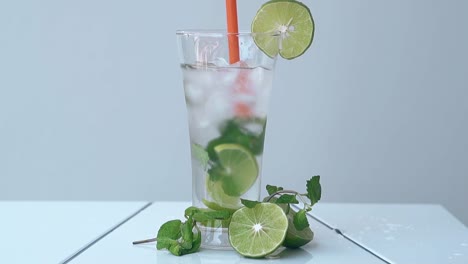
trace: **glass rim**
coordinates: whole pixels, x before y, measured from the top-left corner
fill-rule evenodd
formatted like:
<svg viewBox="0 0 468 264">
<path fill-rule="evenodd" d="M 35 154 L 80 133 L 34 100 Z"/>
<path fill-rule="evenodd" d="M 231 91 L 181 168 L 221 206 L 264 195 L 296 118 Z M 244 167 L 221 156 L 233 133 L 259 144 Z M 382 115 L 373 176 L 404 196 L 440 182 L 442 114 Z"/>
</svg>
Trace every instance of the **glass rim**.
<svg viewBox="0 0 468 264">
<path fill-rule="evenodd" d="M 186 30 L 176 30 L 176 35 L 179 36 L 190 36 L 209 37 L 213 37 L 236 36 L 265 36 L 278 37 L 282 34 L 278 31 L 270 32 L 261 32 L 255 33 L 248 31 L 240 31 L 237 33 L 230 33 L 226 30 L 218 29 L 220 30 L 214 29 L 215 30 L 203 29 L 188 29 Z"/>
</svg>

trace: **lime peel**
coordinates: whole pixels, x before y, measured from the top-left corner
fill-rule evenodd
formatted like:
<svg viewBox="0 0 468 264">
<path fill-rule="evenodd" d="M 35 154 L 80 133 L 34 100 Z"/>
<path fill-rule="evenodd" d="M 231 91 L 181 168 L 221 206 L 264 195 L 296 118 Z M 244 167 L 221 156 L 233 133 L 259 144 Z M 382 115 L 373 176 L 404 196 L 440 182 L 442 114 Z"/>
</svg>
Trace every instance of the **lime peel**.
<svg viewBox="0 0 468 264">
<path fill-rule="evenodd" d="M 257 33 L 270 33 L 279 32 L 281 35 L 281 40 L 278 47 L 271 41 L 276 37 L 260 34 L 254 36 L 254 40 L 258 47 L 269 56 L 273 58 L 277 54 L 279 48 L 279 54 L 284 58 L 290 60 L 302 55 L 311 45 L 314 35 L 315 27 L 313 18 L 309 9 L 306 5 L 298 1 L 290 0 L 273 0 L 264 4 L 258 11 L 252 23 L 251 28 L 252 32 Z"/>
</svg>

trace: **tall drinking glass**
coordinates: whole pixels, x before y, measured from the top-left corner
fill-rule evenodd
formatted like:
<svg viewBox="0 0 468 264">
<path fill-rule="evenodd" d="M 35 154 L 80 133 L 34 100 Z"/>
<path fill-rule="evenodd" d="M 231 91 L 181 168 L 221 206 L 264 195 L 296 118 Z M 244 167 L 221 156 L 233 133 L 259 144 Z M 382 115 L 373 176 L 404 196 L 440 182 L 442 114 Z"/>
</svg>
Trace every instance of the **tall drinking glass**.
<svg viewBox="0 0 468 264">
<path fill-rule="evenodd" d="M 276 56 L 270 57 L 256 46 L 254 39 L 264 38 L 269 40 L 271 45 L 279 47 L 280 36 L 275 34 L 238 33 L 234 34 L 218 31 L 176 31 L 178 42 L 188 116 L 192 164 L 192 200 L 194 206 L 214 210 L 223 210 L 234 211 L 241 206 L 240 199 L 258 200 L 260 196 L 260 188 L 263 150 L 269 98 L 271 92 Z M 202 233 L 202 246 L 206 248 L 230 248 L 227 231 L 228 221 L 217 220 L 200 223 L 199 227 Z M 238 40 L 240 61 L 236 63 L 230 64 L 228 39 Z"/>
</svg>

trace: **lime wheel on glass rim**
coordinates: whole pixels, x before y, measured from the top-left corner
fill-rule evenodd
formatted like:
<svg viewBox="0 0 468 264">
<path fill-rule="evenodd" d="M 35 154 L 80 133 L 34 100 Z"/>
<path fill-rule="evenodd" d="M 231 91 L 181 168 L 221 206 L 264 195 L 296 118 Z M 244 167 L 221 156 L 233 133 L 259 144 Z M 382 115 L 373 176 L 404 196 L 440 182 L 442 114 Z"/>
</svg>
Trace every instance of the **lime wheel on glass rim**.
<svg viewBox="0 0 468 264">
<path fill-rule="evenodd" d="M 251 27 L 252 33 L 279 33 L 281 36 L 280 48 L 278 52 L 278 43 L 270 36 L 259 35 L 254 37 L 254 41 L 260 49 L 268 55 L 272 57 L 279 53 L 281 57 L 290 60 L 302 55 L 310 46 L 314 36 L 315 26 L 313 18 L 308 7 L 299 1 L 291 0 L 271 0 L 263 5 L 258 11 L 252 23 Z"/>
</svg>

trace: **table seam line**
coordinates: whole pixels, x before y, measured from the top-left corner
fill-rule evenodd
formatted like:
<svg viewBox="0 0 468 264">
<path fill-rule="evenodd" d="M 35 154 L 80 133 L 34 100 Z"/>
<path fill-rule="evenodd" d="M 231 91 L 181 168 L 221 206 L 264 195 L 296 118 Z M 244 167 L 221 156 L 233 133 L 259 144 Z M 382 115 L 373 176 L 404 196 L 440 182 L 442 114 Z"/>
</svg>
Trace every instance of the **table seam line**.
<svg viewBox="0 0 468 264">
<path fill-rule="evenodd" d="M 336 228 L 331 225 L 327 223 L 322 219 L 313 215 L 309 212 L 307 212 L 307 215 L 317 222 L 328 228 L 344 238 L 357 246 L 363 250 L 377 258 L 387 264 L 393 264 L 393 263 L 379 253 L 373 251 L 372 249 L 368 248 L 362 244 L 348 236 L 344 233 L 338 228 Z M 300 210 L 299 206 L 293 204 L 292 207 L 296 208 L 296 209 Z"/>
<path fill-rule="evenodd" d="M 59 264 L 64 264 L 68 263 L 84 252 L 90 248 L 98 242 L 127 222 L 142 212 L 154 203 L 152 202 L 147 202 L 147 203 L 135 212 L 118 223 L 90 242 L 86 244 L 70 256 L 64 259 L 63 261 L 59 262 Z"/>
</svg>

